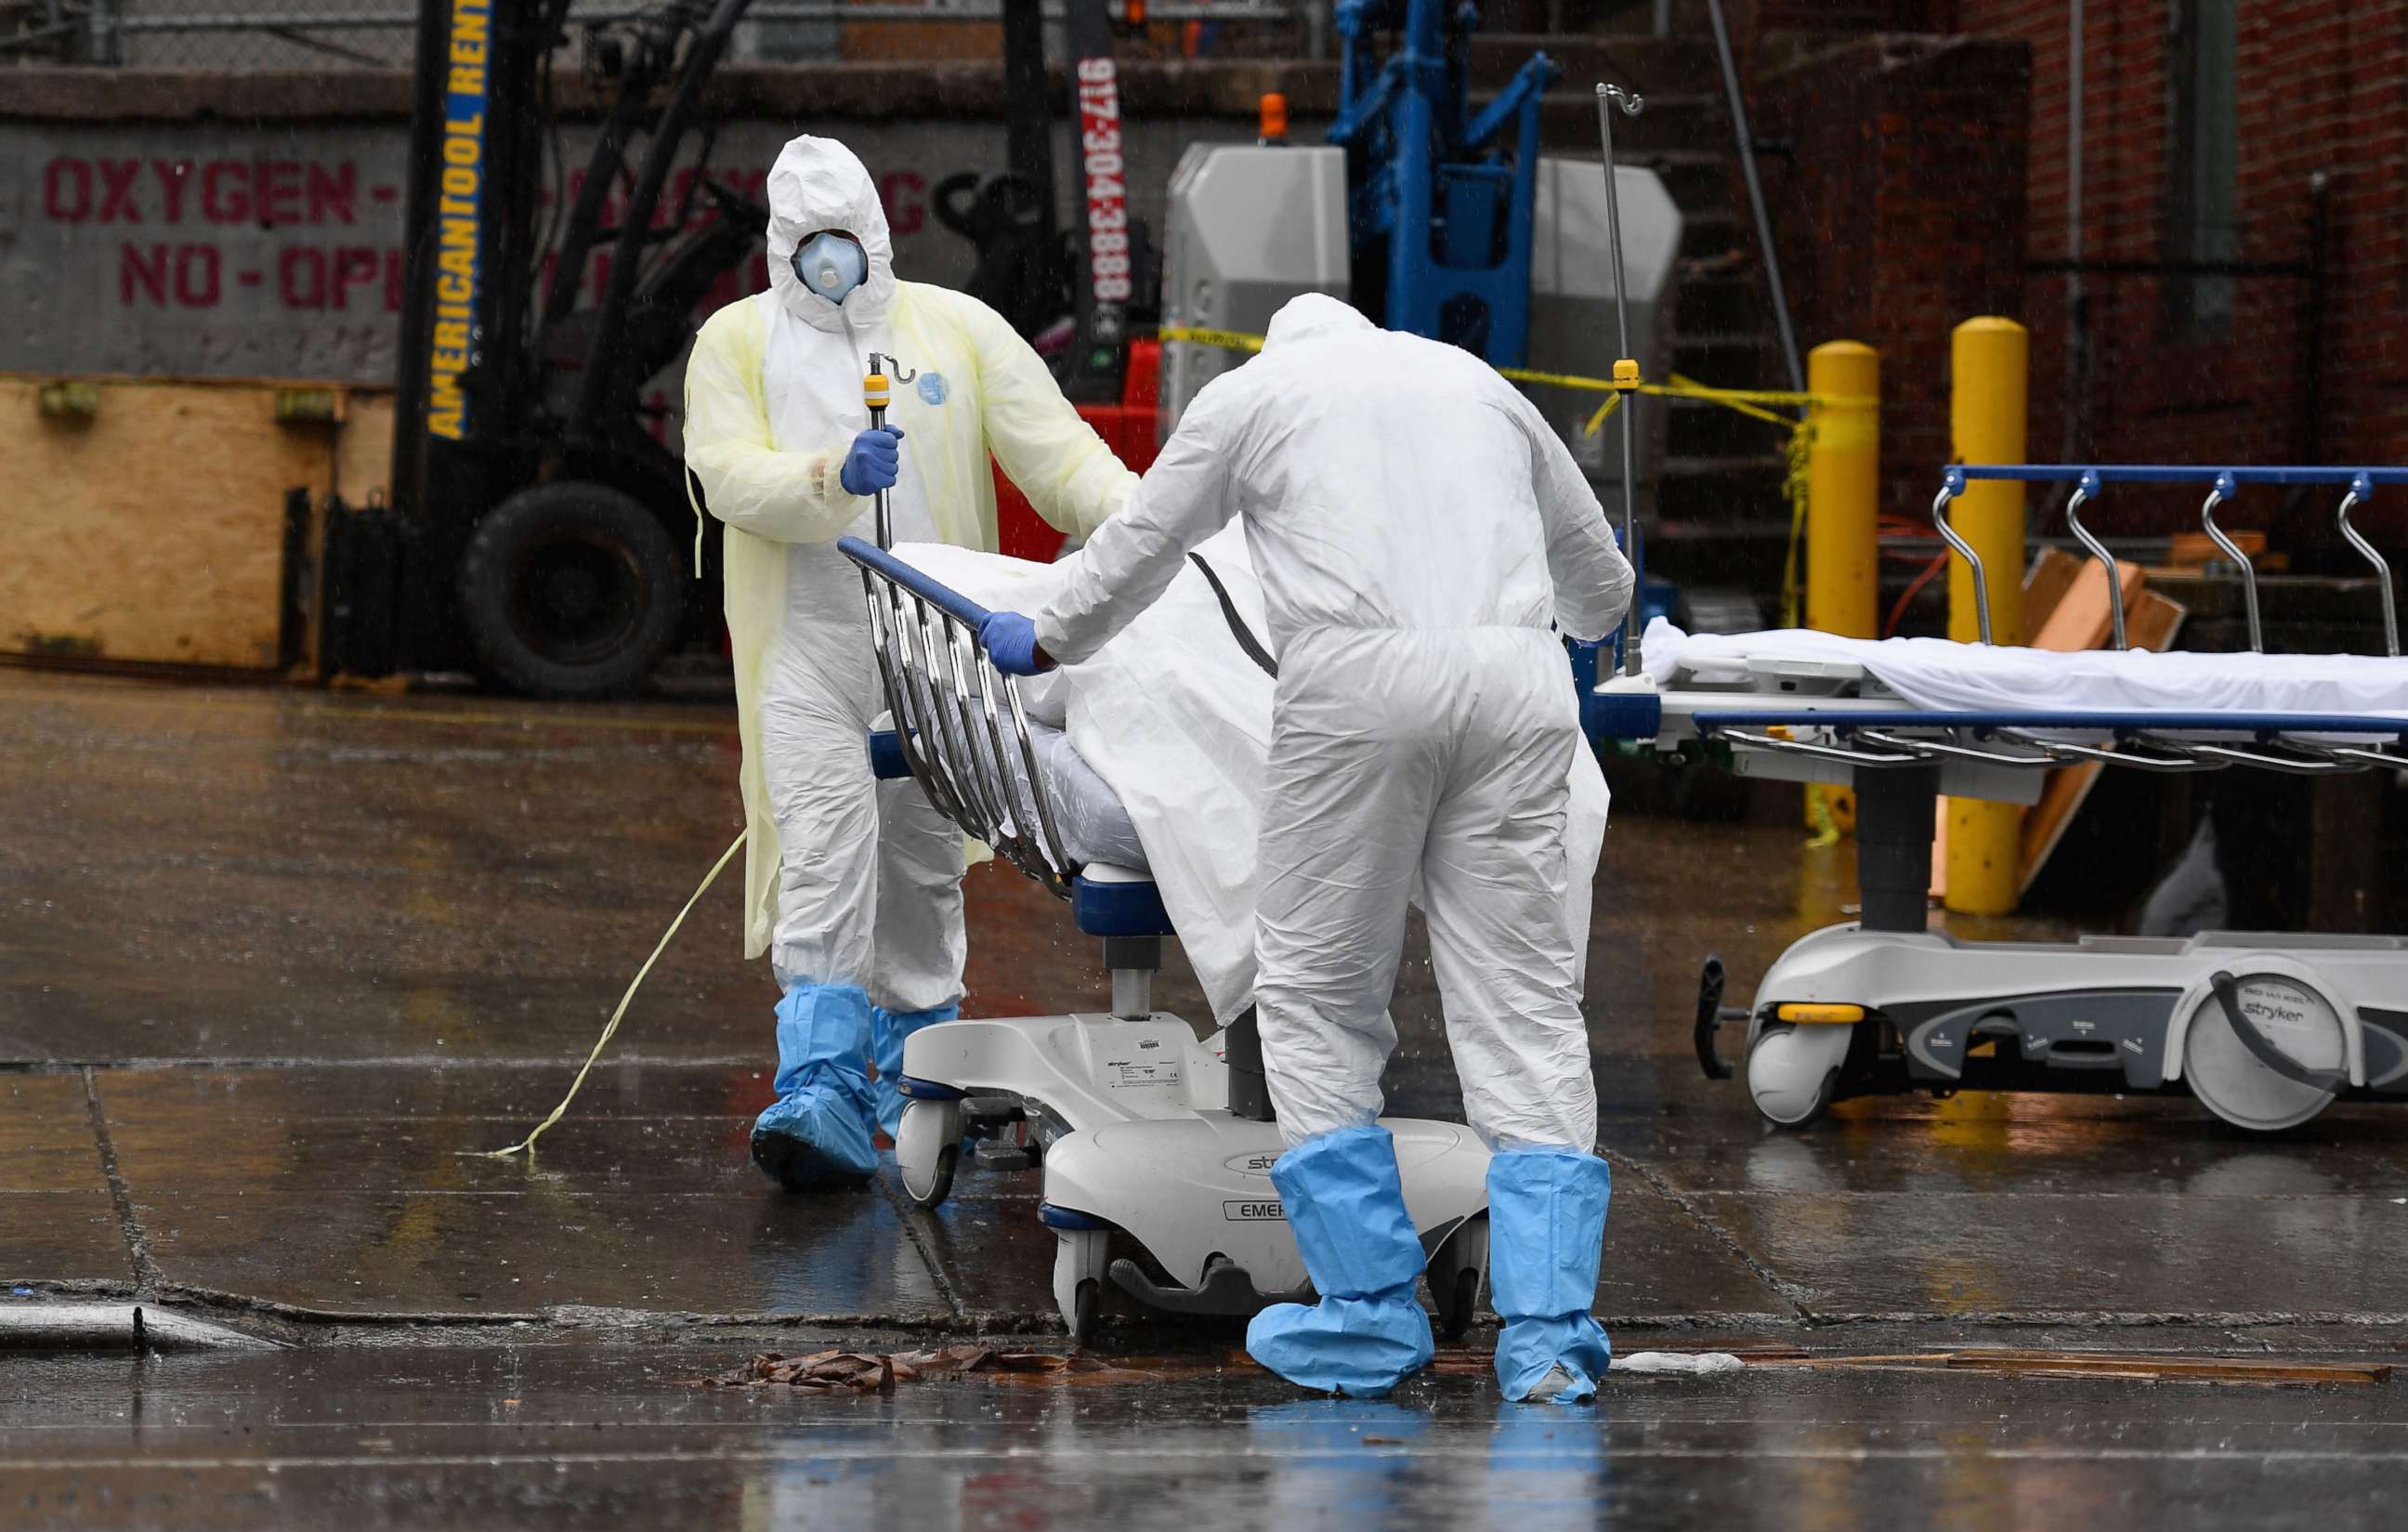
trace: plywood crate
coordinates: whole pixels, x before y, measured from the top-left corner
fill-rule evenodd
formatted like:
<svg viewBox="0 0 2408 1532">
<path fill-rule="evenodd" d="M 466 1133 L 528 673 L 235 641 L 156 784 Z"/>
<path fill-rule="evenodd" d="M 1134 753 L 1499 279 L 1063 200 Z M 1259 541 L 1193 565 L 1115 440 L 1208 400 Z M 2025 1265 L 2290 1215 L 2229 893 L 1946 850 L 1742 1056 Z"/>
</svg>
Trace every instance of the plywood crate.
<svg viewBox="0 0 2408 1532">
<path fill-rule="evenodd" d="M 289 658 L 308 660 L 321 509 L 330 491 L 360 504 L 383 485 L 391 438 L 390 399 L 329 384 L 282 381 L 78 379 L 0 373 L 0 654 L 104 666 L 170 666 L 278 672 Z M 279 421 L 279 399 L 310 396 L 334 419 Z M 306 490 L 311 509 L 307 525 L 288 529 L 287 494 Z"/>
</svg>

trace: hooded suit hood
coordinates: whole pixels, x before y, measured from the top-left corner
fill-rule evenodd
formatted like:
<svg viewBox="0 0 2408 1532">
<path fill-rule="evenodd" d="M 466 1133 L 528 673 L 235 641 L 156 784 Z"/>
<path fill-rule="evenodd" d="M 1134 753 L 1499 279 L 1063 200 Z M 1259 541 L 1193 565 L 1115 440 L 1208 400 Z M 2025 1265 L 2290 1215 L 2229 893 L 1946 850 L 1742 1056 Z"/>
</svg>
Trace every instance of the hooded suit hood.
<svg viewBox="0 0 2408 1532">
<path fill-rule="evenodd" d="M 1320 293 L 1305 293 L 1287 301 L 1275 315 L 1266 330 L 1265 350 L 1311 337 L 1377 329 L 1368 318 L 1343 301 Z"/>
<path fill-rule="evenodd" d="M 767 185 L 770 214 L 767 238 L 768 273 L 772 289 L 786 310 L 815 327 L 829 330 L 871 324 L 884 316 L 896 290 L 890 233 L 875 181 L 853 151 L 832 139 L 802 135 L 786 143 L 772 166 Z M 839 307 L 797 279 L 791 264 L 796 251 L 813 235 L 833 228 L 855 236 L 867 258 L 867 276 Z"/>
</svg>

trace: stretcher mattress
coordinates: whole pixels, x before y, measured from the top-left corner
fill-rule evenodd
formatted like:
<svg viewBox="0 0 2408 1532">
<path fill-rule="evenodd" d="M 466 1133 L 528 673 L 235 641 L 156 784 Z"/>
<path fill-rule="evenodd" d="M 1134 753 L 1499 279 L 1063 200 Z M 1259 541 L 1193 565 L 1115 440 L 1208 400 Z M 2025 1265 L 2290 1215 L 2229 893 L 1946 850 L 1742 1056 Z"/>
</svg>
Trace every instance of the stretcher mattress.
<svg viewBox="0 0 2408 1532">
<path fill-rule="evenodd" d="M 1662 686 L 1761 681 L 1769 692 L 1784 666 L 1856 666 L 1917 708 L 1941 710 L 2303 714 L 2408 718 L 2408 660 L 2369 656 L 2090 651 L 2063 652 L 1926 638 L 1855 639 L 1799 628 L 1728 635 L 1688 634 L 1659 617 L 1647 624 L 1642 642 L 1644 668 Z"/>
<path fill-rule="evenodd" d="M 1102 862 L 1140 872 L 1151 871 L 1134 819 L 1112 789 L 1082 758 L 1063 732 L 1031 719 L 1029 737 L 1047 793 L 1046 802 L 1068 856 L 1082 864 Z M 1014 774 L 1025 793 L 1026 771 L 1017 761 Z"/>
</svg>

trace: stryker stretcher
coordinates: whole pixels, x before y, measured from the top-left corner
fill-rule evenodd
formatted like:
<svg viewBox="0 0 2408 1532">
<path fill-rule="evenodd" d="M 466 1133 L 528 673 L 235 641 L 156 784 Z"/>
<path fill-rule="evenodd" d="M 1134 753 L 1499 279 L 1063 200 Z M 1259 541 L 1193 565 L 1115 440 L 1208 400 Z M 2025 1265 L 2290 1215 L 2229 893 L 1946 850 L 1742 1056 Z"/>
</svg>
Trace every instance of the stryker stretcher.
<svg viewBox="0 0 2408 1532">
<path fill-rule="evenodd" d="M 1039 1218 L 1057 1234 L 1053 1293 L 1065 1323 L 1082 1341 L 1091 1335 L 1106 1279 L 1148 1306 L 1185 1313 L 1249 1314 L 1270 1301 L 1311 1300 L 1310 1285 L 1268 1173 L 1284 1146 L 1271 1117 L 1251 1012 L 1202 1042 L 1187 1022 L 1153 1009 L 1152 981 L 1172 927 L 1127 814 L 1063 737 L 1030 721 L 1016 683 L 987 664 L 976 636 L 984 609 L 882 550 L 847 537 L 838 546 L 861 567 L 876 653 L 894 726 L 868 742 L 879 776 L 913 778 L 946 816 L 1070 905 L 1080 930 L 1101 938 L 1112 985 L 1111 1013 L 967 1020 L 924 1027 L 906 1041 L 896 1157 L 908 1194 L 931 1208 L 949 1195 L 966 1146 L 981 1168 L 1043 1172 Z M 1429 1257 L 1427 1275 L 1442 1331 L 1455 1336 L 1469 1325 L 1486 1263 L 1485 1149 L 1460 1124 L 1389 1118 L 1408 1205 Z"/>
<path fill-rule="evenodd" d="M 1862 919 L 1807 935 L 1773 963 L 1744 1011 L 1724 1010 L 1720 965 L 1707 964 L 1694 1035 L 1701 1067 L 1722 1078 L 1713 1032 L 1725 1020 L 1747 1020 L 1747 1085 L 1761 1114 L 1780 1125 L 1803 1125 L 1845 1094 L 1968 1085 L 2153 1090 L 2179 1081 L 2222 1119 L 2268 1131 L 2307 1121 L 2343 1094 L 2408 1095 L 2408 941 L 2395 937 L 2212 932 L 2183 939 L 2086 938 L 2072 943 L 1965 942 L 1926 928 L 1936 794 L 2032 804 L 2048 767 L 2092 763 L 2150 772 L 2200 772 L 2239 766 L 2311 776 L 2408 766 L 2408 662 L 2399 659 L 2389 566 L 2348 520 L 2377 484 L 2408 484 L 2408 470 L 2034 466 L 1952 466 L 1933 509 L 1938 531 L 1972 566 L 1983 645 L 1775 633 L 1693 640 L 1662 624 L 1645 636 L 1646 674 L 1612 678 L 1583 700 L 1591 736 L 1652 741 L 1664 752 L 1690 739 L 1723 742 L 1741 774 L 1855 787 Z M 1977 479 L 2074 482 L 2067 520 L 2117 588 L 2114 556 L 2081 521 L 2082 507 L 2114 483 L 2206 483 L 2202 524 L 2244 579 L 2252 654 L 2157 655 L 2128 651 L 2118 609 L 2112 652 L 2061 655 L 1990 648 L 1986 571 L 1945 518 L 1948 501 Z M 2253 569 L 2214 518 L 2218 506 L 2250 484 L 2346 485 L 2338 518 L 2344 537 L 2374 567 L 2383 599 L 2387 656 L 2265 656 Z"/>
</svg>

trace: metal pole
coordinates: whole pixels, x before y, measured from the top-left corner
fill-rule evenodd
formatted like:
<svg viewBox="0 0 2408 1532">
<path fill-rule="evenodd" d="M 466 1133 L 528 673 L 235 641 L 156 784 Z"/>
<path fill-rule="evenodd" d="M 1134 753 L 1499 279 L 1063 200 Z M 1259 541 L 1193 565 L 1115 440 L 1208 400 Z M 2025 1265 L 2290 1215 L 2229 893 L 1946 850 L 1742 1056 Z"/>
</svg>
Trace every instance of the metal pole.
<svg viewBox="0 0 2408 1532">
<path fill-rule="evenodd" d="M 1643 99 L 1613 85 L 1601 83 L 1597 87 L 1610 248 L 1617 325 L 1617 358 L 1612 371 L 1621 401 L 1622 490 L 1625 502 L 1624 551 L 1633 566 L 1634 580 L 1630 608 L 1625 619 L 1625 675 L 1637 676 L 1641 671 L 1640 613 L 1643 585 L 1643 558 L 1635 522 L 1636 494 L 1634 432 L 1638 378 L 1636 362 L 1628 354 L 1629 333 L 1612 124 L 1612 110 L 1617 102 L 1627 114 L 1636 116 L 1643 107 Z"/>
<path fill-rule="evenodd" d="M 917 371 L 902 366 L 896 357 L 872 351 L 868 356 L 864 382 L 864 399 L 872 429 L 885 428 L 892 384 L 912 382 Z M 891 551 L 893 544 L 890 490 L 880 489 L 874 494 L 876 540 L 879 549 Z"/>
<path fill-rule="evenodd" d="M 2084 410 L 2084 283 L 2079 265 L 2084 255 L 2083 210 L 2085 135 L 2085 0 L 2069 0 L 2069 17 L 2067 208 L 2067 257 L 2070 263 L 2066 289 L 2067 339 L 2063 363 L 2062 457 L 2071 463 L 2082 455 L 2079 446 L 2080 422 Z"/>
<path fill-rule="evenodd" d="M 1716 41 L 1738 153 L 1749 199 L 1781 345 L 1792 391 L 1805 392 L 1806 384 L 1755 158 L 1753 140 L 1742 94 L 1721 0 L 1708 0 L 1710 16 Z"/>
<path fill-rule="evenodd" d="M 85 11 L 84 63 L 113 66 L 122 64 L 122 19 L 119 0 L 89 0 Z"/>
</svg>

